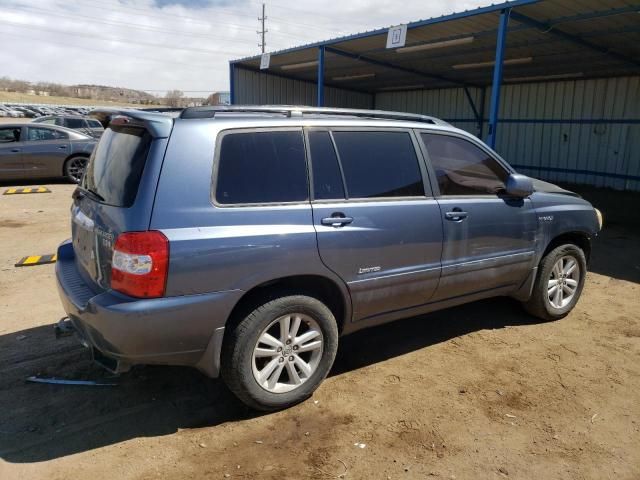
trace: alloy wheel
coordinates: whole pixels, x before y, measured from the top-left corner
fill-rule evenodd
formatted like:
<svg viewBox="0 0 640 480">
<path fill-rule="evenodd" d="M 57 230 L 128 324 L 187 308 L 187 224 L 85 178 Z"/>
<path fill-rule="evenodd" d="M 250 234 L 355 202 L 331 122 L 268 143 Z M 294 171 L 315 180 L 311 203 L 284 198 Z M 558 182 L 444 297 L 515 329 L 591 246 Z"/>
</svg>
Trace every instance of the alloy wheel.
<svg viewBox="0 0 640 480">
<path fill-rule="evenodd" d="M 563 256 L 557 260 L 552 269 L 548 282 L 548 298 L 552 307 L 559 309 L 566 307 L 573 299 L 577 291 L 580 278 L 580 267 L 577 259 L 572 256 Z"/>
<path fill-rule="evenodd" d="M 87 163 L 87 159 L 80 157 L 69 159 L 69 163 L 67 167 L 67 176 L 75 182 L 79 183 L 83 175 L 86 168 Z"/>
<path fill-rule="evenodd" d="M 323 354 L 323 334 L 317 322 L 310 316 L 300 313 L 290 313 L 282 316 L 273 321 L 262 331 L 254 348 L 252 360 L 252 371 L 255 380 L 262 388 L 272 393 L 284 393 L 294 390 L 310 378 L 317 369 Z"/>
</svg>

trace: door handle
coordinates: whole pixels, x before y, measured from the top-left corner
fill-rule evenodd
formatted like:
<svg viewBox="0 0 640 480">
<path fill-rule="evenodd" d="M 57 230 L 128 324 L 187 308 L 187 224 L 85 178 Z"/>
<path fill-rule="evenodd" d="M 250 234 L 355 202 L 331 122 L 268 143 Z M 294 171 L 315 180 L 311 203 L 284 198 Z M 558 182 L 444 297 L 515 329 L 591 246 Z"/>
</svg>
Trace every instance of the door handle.
<svg viewBox="0 0 640 480">
<path fill-rule="evenodd" d="M 15 153 L 19 153 L 21 150 L 18 148 L 14 148 L 10 150 L 12 151 L 10 152 Z"/>
<path fill-rule="evenodd" d="M 446 212 L 444 217 L 448 220 L 455 221 L 460 221 L 468 217 L 468 213 L 460 210 L 452 210 L 454 211 Z"/>
<path fill-rule="evenodd" d="M 352 217 L 348 217 L 341 213 L 335 213 L 330 217 L 326 217 L 321 220 L 322 225 L 331 226 L 337 228 L 352 223 L 354 219 Z"/>
<path fill-rule="evenodd" d="M 62 145 L 57 148 L 61 149 L 66 149 L 67 147 L 66 145 Z"/>
</svg>

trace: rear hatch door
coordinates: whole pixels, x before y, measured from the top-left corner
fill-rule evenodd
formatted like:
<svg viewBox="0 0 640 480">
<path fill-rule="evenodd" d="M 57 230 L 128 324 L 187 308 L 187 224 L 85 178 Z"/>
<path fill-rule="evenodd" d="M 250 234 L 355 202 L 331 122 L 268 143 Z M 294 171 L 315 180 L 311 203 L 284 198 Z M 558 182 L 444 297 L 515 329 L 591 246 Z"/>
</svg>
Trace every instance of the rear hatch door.
<svg viewBox="0 0 640 480">
<path fill-rule="evenodd" d="M 111 263 L 115 241 L 121 232 L 146 231 L 149 227 L 156 187 L 168 138 L 153 135 L 158 133 L 143 122 L 126 117 L 117 117 L 105 131 L 93 152 L 83 178 L 73 196 L 72 215 L 72 237 L 77 267 L 84 279 L 97 291 L 109 289 L 111 280 Z"/>
</svg>

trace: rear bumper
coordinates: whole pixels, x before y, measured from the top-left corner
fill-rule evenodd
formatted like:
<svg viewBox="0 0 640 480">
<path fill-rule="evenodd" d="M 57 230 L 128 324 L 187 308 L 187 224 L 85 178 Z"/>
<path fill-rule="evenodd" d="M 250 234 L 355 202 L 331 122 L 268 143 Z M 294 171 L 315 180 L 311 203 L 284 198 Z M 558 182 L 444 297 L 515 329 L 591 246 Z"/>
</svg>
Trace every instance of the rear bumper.
<svg viewBox="0 0 640 480">
<path fill-rule="evenodd" d="M 115 360 L 120 371 L 125 371 L 129 365 L 140 364 L 184 365 L 197 367 L 211 378 L 219 374 L 219 359 L 225 323 L 231 311 L 244 292 L 235 290 L 188 296 L 147 299 L 136 299 L 111 291 L 95 292 L 84 280 L 77 269 L 72 244 L 68 241 L 59 246 L 56 267 L 57 286 L 63 306 L 75 328 L 82 343 L 98 350 L 102 354 Z"/>
</svg>

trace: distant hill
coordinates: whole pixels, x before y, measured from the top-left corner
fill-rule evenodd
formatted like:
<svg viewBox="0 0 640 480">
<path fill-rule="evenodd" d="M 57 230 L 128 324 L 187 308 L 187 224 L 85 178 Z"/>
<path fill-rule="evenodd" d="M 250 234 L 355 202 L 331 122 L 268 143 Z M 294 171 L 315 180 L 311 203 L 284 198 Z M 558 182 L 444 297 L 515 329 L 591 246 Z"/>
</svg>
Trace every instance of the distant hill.
<svg viewBox="0 0 640 480">
<path fill-rule="evenodd" d="M 122 102 L 138 104 L 154 104 L 161 103 L 160 99 L 146 92 L 132 89 L 97 85 L 86 85 L 74 85 L 67 87 L 72 95 L 79 98 L 116 102 Z"/>
<path fill-rule="evenodd" d="M 114 87 L 99 85 L 81 84 L 69 86 L 51 82 L 31 82 L 23 80 L 18 80 L 7 77 L 0 77 L 0 92 L 22 94 L 37 97 L 45 97 L 52 96 L 74 98 L 104 102 L 113 102 L 133 104 L 154 105 L 164 104 L 164 99 L 157 97 L 146 92 L 128 88 Z"/>
</svg>

